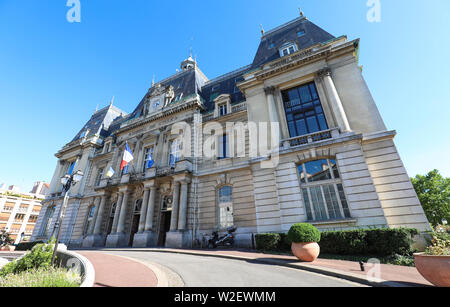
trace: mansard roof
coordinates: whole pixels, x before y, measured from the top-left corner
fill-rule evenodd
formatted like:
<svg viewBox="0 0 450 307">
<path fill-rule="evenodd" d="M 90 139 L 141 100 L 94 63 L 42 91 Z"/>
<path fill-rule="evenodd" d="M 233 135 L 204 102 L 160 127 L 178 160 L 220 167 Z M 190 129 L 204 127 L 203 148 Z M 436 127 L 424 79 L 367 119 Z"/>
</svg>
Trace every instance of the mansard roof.
<svg viewBox="0 0 450 307">
<path fill-rule="evenodd" d="M 305 49 L 317 44 L 326 42 L 336 38 L 304 17 L 300 17 L 267 32 L 262 37 L 259 47 L 252 64 L 241 68 L 211 80 L 209 80 L 198 67 L 196 62 L 191 57 L 182 63 L 191 63 L 192 65 L 182 65 L 183 69 L 174 75 L 155 84 L 151 87 L 133 112 L 129 115 L 117 108 L 110 106 L 95 113 L 83 129 L 79 132 L 74 141 L 85 136 L 87 130 L 89 130 L 88 136 L 97 134 L 103 137 L 108 137 L 120 128 L 123 123 L 138 118 L 142 114 L 145 102 L 152 93 L 156 86 L 167 87 L 172 86 L 175 93 L 175 98 L 171 104 L 177 103 L 188 97 L 197 94 L 201 97 L 206 108 L 205 113 L 214 110 L 214 99 L 221 95 L 230 95 L 232 104 L 246 100 L 236 85 L 244 80 L 243 75 L 281 57 L 279 50 L 285 43 L 296 43 L 299 50 Z"/>
<path fill-rule="evenodd" d="M 244 96 L 237 87 L 237 83 L 244 81 L 243 75 L 248 72 L 251 67 L 250 65 L 244 67 L 209 81 L 202 87 L 201 91 L 201 95 L 204 100 L 204 104 L 207 110 L 210 111 L 214 109 L 214 99 L 221 95 L 225 94 L 229 94 L 231 98 L 231 103 L 236 103 L 245 100 Z"/>
<path fill-rule="evenodd" d="M 123 117 L 127 113 L 110 104 L 109 106 L 102 109 L 94 113 L 91 118 L 81 130 L 75 137 L 72 142 L 77 140 L 81 138 L 88 137 L 96 135 L 103 137 L 107 137 L 109 134 L 110 127 L 113 122 L 117 119 Z"/>
<path fill-rule="evenodd" d="M 257 68 L 267 63 L 280 58 L 280 54 L 279 50 L 284 44 L 293 42 L 297 44 L 298 50 L 306 49 L 317 44 L 326 42 L 335 38 L 335 37 L 310 21 L 305 17 L 300 17 L 267 32 L 262 36 L 260 44 L 252 65 L 252 69 Z"/>
<path fill-rule="evenodd" d="M 128 119 L 132 119 L 136 118 L 140 116 L 147 98 L 149 97 L 155 88 L 159 85 L 165 87 L 172 86 L 174 90 L 175 94 L 175 100 L 171 103 L 176 103 L 181 100 L 176 100 L 177 97 L 185 98 L 191 96 L 195 94 L 200 94 L 200 90 L 205 83 L 208 79 L 196 65 L 195 67 L 180 71 L 174 75 L 155 84 L 151 87 L 134 111 L 128 116 Z"/>
</svg>

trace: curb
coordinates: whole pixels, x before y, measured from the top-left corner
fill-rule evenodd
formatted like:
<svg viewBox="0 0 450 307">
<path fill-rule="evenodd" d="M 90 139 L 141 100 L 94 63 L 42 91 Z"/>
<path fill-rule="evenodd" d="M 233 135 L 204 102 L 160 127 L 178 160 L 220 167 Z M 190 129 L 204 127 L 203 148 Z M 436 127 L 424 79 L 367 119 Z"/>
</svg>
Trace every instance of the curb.
<svg viewBox="0 0 450 307">
<path fill-rule="evenodd" d="M 374 287 L 415 287 L 407 284 L 379 279 L 374 279 L 371 281 L 358 274 L 354 274 L 335 269 L 327 268 L 314 267 L 300 263 L 287 263 L 286 261 L 275 259 L 257 259 L 249 257 L 220 254 L 199 253 L 181 250 L 143 249 L 101 249 L 101 251 L 123 251 L 146 252 L 152 252 L 165 253 L 180 254 L 228 259 L 233 260 L 239 260 L 272 265 L 276 265 L 310 272 L 333 277 L 339 278 L 350 281 Z M 427 284 L 422 286 L 427 287 Z"/>
<path fill-rule="evenodd" d="M 82 276 L 83 281 L 79 288 L 84 288 L 93 287 L 95 282 L 95 271 L 94 267 L 90 261 L 85 257 L 75 252 L 62 249 L 58 249 L 57 253 L 63 254 L 70 257 L 78 259 L 83 267 L 84 271 L 83 275 Z"/>
</svg>

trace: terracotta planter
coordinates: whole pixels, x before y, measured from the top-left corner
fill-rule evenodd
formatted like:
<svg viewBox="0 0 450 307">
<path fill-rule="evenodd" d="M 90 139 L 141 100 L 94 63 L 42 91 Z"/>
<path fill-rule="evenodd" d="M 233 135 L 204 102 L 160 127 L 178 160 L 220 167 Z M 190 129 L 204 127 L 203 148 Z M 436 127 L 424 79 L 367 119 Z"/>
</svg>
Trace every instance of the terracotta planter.
<svg viewBox="0 0 450 307">
<path fill-rule="evenodd" d="M 314 262 L 318 257 L 320 253 L 320 246 L 316 243 L 292 243 L 291 249 L 294 255 L 300 260 L 306 262 Z"/>
<path fill-rule="evenodd" d="M 441 287 L 450 287 L 450 256 L 433 256 L 425 255 L 425 253 L 421 253 L 417 254 L 414 254 L 415 258 L 415 262 L 416 268 L 423 277 L 431 283 L 436 286 Z"/>
</svg>

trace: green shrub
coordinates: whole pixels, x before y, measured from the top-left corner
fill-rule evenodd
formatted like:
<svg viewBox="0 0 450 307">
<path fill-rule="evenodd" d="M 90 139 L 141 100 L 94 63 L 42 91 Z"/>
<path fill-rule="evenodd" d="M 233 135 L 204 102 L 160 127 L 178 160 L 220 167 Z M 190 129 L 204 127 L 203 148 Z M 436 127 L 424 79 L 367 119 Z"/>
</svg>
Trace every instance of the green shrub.
<svg viewBox="0 0 450 307">
<path fill-rule="evenodd" d="M 17 245 L 15 250 L 18 251 L 28 251 L 34 249 L 32 248 L 38 244 L 42 244 L 45 242 L 41 241 L 35 241 L 33 242 L 24 242 L 20 243 Z"/>
<path fill-rule="evenodd" d="M 291 242 L 298 243 L 309 243 L 314 242 L 318 243 L 321 239 L 321 235 L 319 230 L 312 225 L 311 224 L 303 223 L 299 223 L 301 224 L 296 224 L 291 227 L 289 231 L 287 236 L 289 241 Z"/>
<path fill-rule="evenodd" d="M 0 277 L 4 277 L 11 274 L 16 274 L 37 269 L 46 269 L 50 268 L 53 251 L 54 244 L 38 244 L 28 253 L 23 257 L 19 259 L 9 263 L 5 266 L 4 266 L 0 272 Z"/>
<path fill-rule="evenodd" d="M 280 240 L 278 246 L 278 251 L 286 252 L 290 252 L 291 250 L 291 246 L 292 242 L 289 240 L 288 235 L 284 233 L 280 233 Z"/>
<path fill-rule="evenodd" d="M 15 275 L 9 275 L 5 277 L 0 277 L 0 287 L 79 287 L 81 283 L 81 277 L 73 271 L 69 271 L 65 269 L 59 269 L 49 268 L 45 269 L 41 268 L 40 269 L 23 272 Z"/>
<path fill-rule="evenodd" d="M 325 254 L 346 255 L 367 255 L 384 257 L 391 256 L 396 254 L 405 256 L 413 254 L 412 245 L 414 236 L 418 234 L 417 229 L 411 229 L 402 228 L 398 229 L 377 229 L 363 230 L 341 231 L 323 232 L 320 244 L 321 252 Z"/>
<path fill-rule="evenodd" d="M 276 233 L 269 233 L 267 234 L 257 234 L 255 237 L 256 243 L 256 247 L 258 250 L 267 251 L 273 251 L 277 250 L 278 247 L 280 242 L 280 235 Z"/>
</svg>

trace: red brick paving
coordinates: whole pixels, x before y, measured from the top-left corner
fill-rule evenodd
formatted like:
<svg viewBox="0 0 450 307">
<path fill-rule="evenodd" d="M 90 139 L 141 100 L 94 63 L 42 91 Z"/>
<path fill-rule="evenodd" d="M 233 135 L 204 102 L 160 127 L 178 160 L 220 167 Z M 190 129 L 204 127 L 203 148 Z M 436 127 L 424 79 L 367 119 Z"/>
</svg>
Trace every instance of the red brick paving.
<svg viewBox="0 0 450 307">
<path fill-rule="evenodd" d="M 158 283 L 158 279 L 152 270 L 143 264 L 126 258 L 95 252 L 86 252 L 78 252 L 87 258 L 93 264 L 95 271 L 95 282 L 94 287 L 156 287 Z"/>
</svg>

